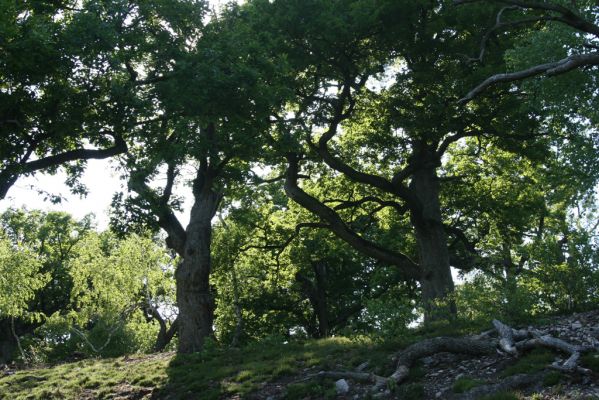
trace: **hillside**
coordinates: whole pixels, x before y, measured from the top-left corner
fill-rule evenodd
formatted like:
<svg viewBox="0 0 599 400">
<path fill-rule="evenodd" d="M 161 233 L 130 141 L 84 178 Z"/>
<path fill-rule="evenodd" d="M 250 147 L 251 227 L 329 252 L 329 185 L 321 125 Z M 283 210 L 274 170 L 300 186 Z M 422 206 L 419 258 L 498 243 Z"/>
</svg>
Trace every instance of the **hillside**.
<svg viewBox="0 0 599 400">
<path fill-rule="evenodd" d="M 509 389 L 486 399 L 599 399 L 599 353 L 591 351 L 582 356 L 577 373 L 546 369 L 552 362 L 566 360 L 564 353 L 550 348 L 536 348 L 531 351 L 524 351 L 516 358 L 498 352 L 480 357 L 441 352 L 421 359 L 410 369 L 408 378 L 399 385 L 373 393 L 371 383 L 360 379 L 360 372 L 386 377 L 394 371 L 399 349 L 432 337 L 464 336 L 464 330 L 446 328 L 433 331 L 415 331 L 395 340 L 378 343 L 366 338 L 335 338 L 285 343 L 275 340 L 238 349 L 207 348 L 203 353 L 186 356 L 165 353 L 96 360 L 84 360 L 41 368 L 17 370 L 5 366 L 0 379 L 0 399 L 267 399 L 335 399 L 395 398 L 410 399 L 461 398 L 478 398 L 472 390 L 494 383 L 502 383 Z M 538 331 L 577 345 L 597 346 L 599 335 L 599 310 L 565 317 L 557 317 L 537 324 Z M 337 394 L 335 374 L 347 374 L 348 393 Z M 492 333 L 486 332 L 476 338 L 492 337 Z"/>
</svg>

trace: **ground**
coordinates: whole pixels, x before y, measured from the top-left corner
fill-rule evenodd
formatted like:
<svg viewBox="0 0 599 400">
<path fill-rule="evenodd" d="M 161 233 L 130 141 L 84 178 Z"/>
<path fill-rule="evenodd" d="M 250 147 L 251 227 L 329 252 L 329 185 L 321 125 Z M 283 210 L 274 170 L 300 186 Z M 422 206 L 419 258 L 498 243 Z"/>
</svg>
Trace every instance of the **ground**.
<svg viewBox="0 0 599 400">
<path fill-rule="evenodd" d="M 377 341 L 364 337 L 352 338 L 335 338 L 288 343 L 274 339 L 269 342 L 247 346 L 242 349 L 221 349 L 210 345 L 203 353 L 186 356 L 165 353 L 96 360 L 85 360 L 40 368 L 20 369 L 4 366 L 0 374 L 0 399 L 114 399 L 216 399 L 291 399 L 337 399 L 341 400 L 377 398 L 402 399 L 456 399 L 476 386 L 502 381 L 508 377 L 542 370 L 563 355 L 544 349 L 536 349 L 517 359 L 500 354 L 476 358 L 443 353 L 424 358 L 411 370 L 408 381 L 386 392 L 372 393 L 370 383 L 347 380 L 349 391 L 343 394 L 337 394 L 335 379 L 317 377 L 319 371 L 363 371 L 387 377 L 395 368 L 394 356 L 402 348 L 421 339 L 441 334 L 464 335 L 463 328 L 455 328 L 449 331 L 413 331 L 393 340 Z M 542 380 L 518 392 L 502 393 L 488 399 L 528 399 L 532 400 L 575 399 L 599 399 L 599 352 L 584 355 L 581 365 L 593 371 L 589 374 L 571 374 L 554 371 L 545 376 Z M 535 325 L 541 331 L 576 344 L 599 345 L 599 310 L 549 319 Z"/>
</svg>

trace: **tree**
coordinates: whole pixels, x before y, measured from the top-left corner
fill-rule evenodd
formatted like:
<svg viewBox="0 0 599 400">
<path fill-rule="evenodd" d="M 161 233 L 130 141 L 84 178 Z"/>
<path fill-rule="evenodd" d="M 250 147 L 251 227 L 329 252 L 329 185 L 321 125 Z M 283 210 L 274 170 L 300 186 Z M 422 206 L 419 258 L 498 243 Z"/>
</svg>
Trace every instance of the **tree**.
<svg viewBox="0 0 599 400">
<path fill-rule="evenodd" d="M 23 266 L 25 275 L 29 272 L 40 277 L 30 276 L 44 282 L 41 286 L 33 284 L 29 289 L 27 282 L 23 282 L 23 288 L 29 290 L 30 295 L 23 304 L 23 315 L 0 316 L 0 329 L 6 333 L 2 346 L 2 358 L 6 360 L 11 358 L 12 347 L 18 344 L 13 340 L 13 336 L 19 337 L 31 333 L 44 322 L 43 317 L 69 307 L 72 282 L 67 264 L 74 255 L 73 248 L 92 228 L 92 220 L 88 216 L 81 221 L 75 221 L 69 214 L 58 212 L 45 212 L 10 209 L 0 215 L 0 224 L 4 240 L 17 250 L 23 257 L 27 256 L 36 255 L 36 269 L 35 274 Z M 14 334 L 7 334 L 12 330 Z M 31 315 L 36 316 L 32 320 Z"/>
<path fill-rule="evenodd" d="M 69 272 L 74 284 L 70 293 L 70 304 L 49 318 L 51 324 L 64 325 L 70 334 L 70 341 L 79 346 L 81 350 L 93 354 L 116 355 L 132 351 L 144 342 L 145 350 L 150 350 L 167 345 L 167 320 L 161 315 L 159 308 L 166 310 L 173 307 L 174 297 L 174 283 L 172 279 L 174 271 L 174 263 L 164 248 L 156 244 L 152 237 L 133 235 L 121 240 L 108 232 L 89 234 L 79 242 L 74 250 L 78 254 L 69 261 Z M 147 338 L 137 338 L 134 332 L 128 336 L 125 332 L 127 329 L 132 330 L 138 329 Z M 158 322 L 151 327 L 159 329 L 132 328 L 131 325 L 148 325 L 147 322 Z M 148 335 L 157 334 L 155 343 L 149 344 Z M 125 343 L 114 343 L 118 339 Z"/>
<path fill-rule="evenodd" d="M 326 337 L 339 334 L 350 329 L 371 332 L 388 325 L 380 322 L 385 318 L 380 311 L 385 307 L 370 306 L 383 303 L 391 293 L 403 292 L 407 295 L 410 291 L 403 282 L 396 268 L 376 262 L 364 256 L 336 237 L 321 224 L 314 222 L 309 212 L 284 196 L 281 183 L 277 181 L 259 186 L 245 197 L 215 226 L 213 282 L 217 292 L 216 328 L 220 339 L 227 343 L 258 339 L 268 335 Z M 361 214 L 352 223 L 356 229 L 361 222 L 360 233 L 381 237 L 382 230 L 368 224 L 368 215 Z M 396 309 L 392 310 L 396 315 L 395 326 L 400 326 L 412 317 L 411 305 L 405 315 L 399 316 Z M 331 188 L 326 180 L 322 180 L 314 189 L 327 193 Z M 407 296 L 400 300 L 409 305 L 412 299 Z M 362 316 L 367 312 L 369 325 Z"/>
<path fill-rule="evenodd" d="M 452 144 L 468 136 L 493 135 L 500 141 L 533 140 L 529 136 L 518 133 L 532 128 L 523 109 L 506 98 L 479 104 L 476 110 L 462 110 L 450 104 L 459 94 L 459 88 L 474 78 L 457 60 L 457 54 L 469 46 L 468 34 L 459 36 L 445 27 L 461 19 L 445 2 L 411 2 L 407 4 L 360 2 L 313 2 L 309 5 L 292 3 L 274 3 L 270 23 L 290 24 L 289 19 L 300 18 L 306 22 L 290 30 L 285 39 L 291 65 L 302 72 L 295 75 L 296 101 L 290 108 L 294 114 L 281 123 L 274 139 L 284 144 L 281 153 L 287 160 L 286 191 L 291 198 L 315 214 L 339 237 L 363 253 L 384 263 L 398 266 L 405 278 L 419 280 L 427 316 L 434 318 L 436 303 L 453 292 L 447 235 L 464 237 L 445 224 L 440 198 L 444 155 Z M 339 210 L 357 208 L 370 203 L 394 210 L 393 218 L 404 219 L 408 213 L 418 248 L 417 260 L 408 254 L 380 245 L 360 235 L 348 226 Z M 304 190 L 297 181 L 307 176 L 302 173 L 302 164 L 310 165 L 305 171 L 313 170 L 312 163 L 325 164 L 331 174 L 342 175 L 357 185 L 366 187 L 370 193 L 360 197 L 338 199 L 334 206 Z M 439 308 L 439 314 L 446 316 L 455 313 L 455 309 L 449 304 Z M 509 111 L 511 120 L 500 118 Z M 382 79 L 385 72 L 389 75 L 387 83 Z M 405 23 L 390 20 L 392 15 Z"/>
<path fill-rule="evenodd" d="M 0 48 L 2 63 L 0 101 L 0 200 L 19 177 L 41 171 L 53 173 L 63 166 L 69 176 L 67 182 L 76 193 L 84 194 L 87 190 L 76 181 L 89 159 L 104 159 L 125 153 L 130 143 L 135 140 L 134 133 L 152 121 L 159 119 L 150 94 L 156 84 L 168 78 L 175 37 L 190 36 L 201 27 L 206 5 L 204 0 L 136 1 L 111 0 L 94 1 L 67 1 L 53 2 L 6 2 L 2 5 L 0 27 L 3 39 Z"/>
<path fill-rule="evenodd" d="M 136 194 L 123 201 L 122 212 L 154 228 L 159 227 L 168 234 L 167 243 L 179 256 L 181 260 L 176 273 L 177 291 L 179 351 L 185 353 L 200 351 L 205 338 L 213 334 L 214 302 L 210 286 L 212 220 L 221 206 L 224 197 L 232 196 L 248 180 L 251 162 L 260 162 L 262 155 L 263 137 L 259 134 L 270 126 L 268 118 L 283 100 L 284 93 L 277 78 L 285 65 L 264 51 L 268 48 L 268 37 L 258 37 L 250 35 L 244 20 L 246 14 L 242 7 L 232 6 L 219 18 L 214 20 L 192 39 L 186 35 L 176 35 L 172 76 L 157 86 L 155 94 L 160 113 L 168 118 L 139 134 L 141 146 L 131 149 L 127 163 L 129 189 Z M 173 191 L 177 181 L 186 179 L 182 172 L 187 165 L 193 171 L 187 183 L 192 187 L 193 204 L 188 225 L 184 228 L 175 215 L 179 205 Z M 166 184 L 160 189 L 153 189 L 150 181 L 160 173 L 166 173 Z M 192 48 L 187 45 L 190 41 L 195 42 Z"/>
<path fill-rule="evenodd" d="M 25 358 L 25 354 L 21 346 L 18 334 L 15 329 L 15 319 L 22 318 L 30 321 L 39 318 L 39 313 L 29 312 L 29 302 L 35 297 L 36 291 L 46 285 L 50 278 L 48 274 L 41 273 L 42 264 L 39 256 L 30 248 L 21 243 L 14 244 L 2 233 L 0 237 L 0 318 L 9 320 L 8 329 L 3 329 L 6 338 L 13 338 L 19 349 L 22 357 Z M 11 359 L 12 354 L 11 341 L 4 339 L 0 351 L 0 360 L 7 361 Z"/>
</svg>

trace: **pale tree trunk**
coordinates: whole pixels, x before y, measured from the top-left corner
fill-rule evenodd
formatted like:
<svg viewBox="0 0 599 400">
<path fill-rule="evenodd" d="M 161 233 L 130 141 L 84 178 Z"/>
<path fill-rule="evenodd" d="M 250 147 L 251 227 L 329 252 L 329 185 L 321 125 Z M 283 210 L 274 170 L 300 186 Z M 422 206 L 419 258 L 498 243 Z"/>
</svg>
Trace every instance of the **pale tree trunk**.
<svg viewBox="0 0 599 400">
<path fill-rule="evenodd" d="M 190 221 L 187 227 L 183 258 L 177 269 L 175 277 L 177 286 L 177 304 L 179 309 L 178 326 L 179 339 L 178 348 L 179 353 L 193 353 L 201 350 L 205 339 L 213 335 L 213 316 L 214 302 L 210 289 L 209 278 L 211 270 L 211 221 L 215 214 L 220 200 L 220 195 L 209 189 L 205 189 L 196 194 L 195 202 L 191 210 Z"/>
<path fill-rule="evenodd" d="M 238 279 L 234 261 L 231 261 L 230 263 L 232 283 L 233 287 L 234 302 L 236 321 L 237 319 L 235 331 L 231 344 L 231 347 L 237 347 L 240 341 L 243 334 L 244 326 L 244 322 L 241 304 L 240 295 L 240 291 Z"/>
<path fill-rule="evenodd" d="M 435 167 L 419 169 L 413 174 L 410 187 L 418 198 L 422 208 L 420 213 L 412 212 L 411 218 L 415 231 L 419 256 L 419 264 L 422 269 L 422 277 L 420 281 L 423 303 L 425 310 L 425 322 L 440 319 L 448 319 L 454 317 L 457 311 L 454 300 L 447 297 L 452 295 L 454 291 L 454 285 L 451 273 L 447 237 L 442 220 L 439 196 L 440 192 L 439 182 L 435 172 Z"/>
</svg>

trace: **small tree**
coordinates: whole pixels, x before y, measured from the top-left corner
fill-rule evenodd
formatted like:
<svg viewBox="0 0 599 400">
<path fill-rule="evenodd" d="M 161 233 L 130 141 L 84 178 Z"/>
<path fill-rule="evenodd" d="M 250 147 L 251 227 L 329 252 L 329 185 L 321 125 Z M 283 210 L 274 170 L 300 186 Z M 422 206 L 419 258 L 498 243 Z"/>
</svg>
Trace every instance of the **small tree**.
<svg viewBox="0 0 599 400">
<path fill-rule="evenodd" d="M 19 336 L 15 329 L 15 319 L 30 320 L 38 320 L 43 316 L 39 313 L 29 311 L 29 303 L 35 296 L 37 291 L 46 285 L 50 278 L 49 274 L 40 273 L 42 266 L 42 261 L 38 255 L 29 248 L 21 243 L 15 244 L 8 239 L 4 233 L 0 232 L 0 318 L 10 318 L 10 334 L 18 347 L 21 357 L 25 360 L 26 356 L 20 342 Z M 7 350 L 4 345 L 0 357 L 5 360 L 10 359 L 11 354 L 7 354 Z"/>
</svg>

